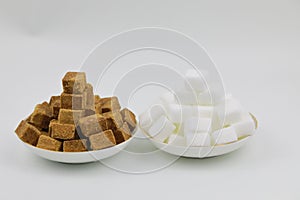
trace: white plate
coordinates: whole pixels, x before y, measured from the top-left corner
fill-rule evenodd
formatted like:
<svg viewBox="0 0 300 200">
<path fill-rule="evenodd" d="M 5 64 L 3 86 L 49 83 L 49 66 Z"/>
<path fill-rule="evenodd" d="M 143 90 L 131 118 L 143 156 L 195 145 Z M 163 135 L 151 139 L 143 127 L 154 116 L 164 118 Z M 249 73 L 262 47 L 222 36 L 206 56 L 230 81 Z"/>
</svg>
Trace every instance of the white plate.
<svg viewBox="0 0 300 200">
<path fill-rule="evenodd" d="M 159 142 L 149 137 L 149 134 L 146 132 L 141 128 L 142 132 L 146 135 L 153 144 L 155 146 L 161 150 L 173 155 L 184 157 L 197 158 L 205 158 L 223 155 L 229 153 L 238 149 L 247 143 L 252 136 L 249 136 L 232 143 L 225 144 L 212 146 L 194 147 L 175 146 L 175 145 Z M 253 119 L 253 121 L 254 119 L 256 130 L 258 126 L 258 122 L 256 118 L 250 113 L 249 113 Z"/>
<path fill-rule="evenodd" d="M 85 163 L 98 161 L 112 156 L 118 153 L 126 147 L 131 141 L 133 137 L 133 135 L 130 139 L 115 146 L 108 148 L 100 150 L 95 151 L 77 152 L 59 152 L 51 151 L 39 148 L 23 142 L 28 149 L 37 155 L 43 158 L 53 161 L 64 163 Z"/>
<path fill-rule="evenodd" d="M 190 147 L 176 146 L 159 142 L 152 139 L 149 140 L 155 145 L 155 146 L 163 151 L 164 151 L 173 155 L 182 156 L 180 157 L 200 158 L 204 158 L 218 156 L 226 154 L 236 150 L 243 146 L 250 138 L 251 136 L 244 138 L 233 143 L 226 144 L 222 145 L 218 145 L 209 147 Z"/>
</svg>

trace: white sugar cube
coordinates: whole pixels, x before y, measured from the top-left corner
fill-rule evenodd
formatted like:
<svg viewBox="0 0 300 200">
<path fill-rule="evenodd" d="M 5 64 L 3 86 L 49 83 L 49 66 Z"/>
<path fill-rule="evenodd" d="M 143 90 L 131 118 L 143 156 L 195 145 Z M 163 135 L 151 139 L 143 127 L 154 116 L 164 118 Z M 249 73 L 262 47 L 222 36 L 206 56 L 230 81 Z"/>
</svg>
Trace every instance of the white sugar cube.
<svg viewBox="0 0 300 200">
<path fill-rule="evenodd" d="M 184 122 L 184 133 L 187 134 L 193 132 L 200 132 L 198 133 L 205 132 L 209 132 L 211 129 L 211 125 L 212 121 L 211 118 L 206 118 L 190 117 L 191 118 L 187 118 Z"/>
<path fill-rule="evenodd" d="M 154 122 L 153 123 L 151 126 L 148 131 L 148 134 L 156 140 L 162 142 L 167 138 L 169 137 L 169 135 L 173 133 L 173 132 L 176 128 L 176 126 L 171 123 L 165 116 L 162 116 Z"/>
<path fill-rule="evenodd" d="M 185 118 L 193 116 L 200 117 L 212 117 L 214 108 L 210 106 L 196 106 L 188 105 L 172 104 L 168 104 L 170 105 L 166 105 L 166 109 L 167 115 L 172 122 L 175 123 L 182 123 Z"/>
<path fill-rule="evenodd" d="M 160 101 L 163 102 L 161 103 L 165 105 L 167 104 L 171 104 L 176 103 L 176 100 L 173 93 L 169 92 L 167 92 L 165 93 L 160 96 Z"/>
<path fill-rule="evenodd" d="M 214 108 L 215 107 L 209 106 L 191 106 L 191 110 L 193 111 L 191 111 L 193 116 L 196 116 L 206 118 L 211 118 L 213 116 Z"/>
<path fill-rule="evenodd" d="M 198 93 L 193 91 L 188 91 L 184 89 L 183 89 L 176 91 L 174 95 L 175 99 L 177 100 L 179 104 L 184 105 L 197 105 L 199 104 L 198 97 Z"/>
<path fill-rule="evenodd" d="M 204 91 L 198 94 L 198 104 L 201 105 L 206 105 L 210 106 L 213 105 L 213 100 L 210 92 L 208 91 L 210 90 L 205 90 L 207 91 Z"/>
<path fill-rule="evenodd" d="M 199 73 L 195 70 L 194 69 L 190 69 L 189 71 L 188 69 L 185 75 L 185 87 L 187 90 L 201 92 L 206 90 L 207 88 L 207 86 L 205 80 L 203 76 L 199 71 Z"/>
<path fill-rule="evenodd" d="M 178 104 L 170 104 L 166 106 L 167 110 L 167 115 L 171 122 L 172 121 L 174 123 L 182 123 L 184 118 L 185 118 L 188 111 L 187 111 L 185 106 Z"/>
<path fill-rule="evenodd" d="M 212 96 L 209 90 L 201 91 L 202 92 L 183 90 L 185 89 L 181 89 L 181 90 L 176 91 L 174 95 L 175 100 L 179 103 L 177 104 L 188 105 L 198 105 L 209 106 L 213 105 L 214 101 L 213 102 Z M 217 102 L 219 101 L 214 100 Z"/>
<path fill-rule="evenodd" d="M 226 126 L 236 123 L 242 120 L 243 115 L 244 111 L 242 107 L 239 102 L 232 98 L 230 98 L 225 100 L 225 105 L 224 103 L 222 107 L 222 104 L 217 107 L 218 111 L 218 116 L 220 120 L 221 124 L 223 121 L 223 125 Z"/>
<path fill-rule="evenodd" d="M 212 119 L 211 131 L 219 130 L 219 129 L 223 128 L 223 127 L 219 119 L 218 115 L 214 112 L 216 114 L 213 114 Z"/>
<path fill-rule="evenodd" d="M 139 115 L 139 124 L 141 128 L 147 131 L 151 126 L 153 121 L 152 120 L 150 113 L 150 112 L 149 108 L 148 110 Z"/>
<path fill-rule="evenodd" d="M 139 123 L 141 127 L 145 130 L 149 130 L 150 127 L 160 116 L 165 115 L 166 111 L 163 105 L 158 103 L 154 104 L 146 111 L 139 116 Z"/>
<path fill-rule="evenodd" d="M 243 120 L 237 123 L 233 124 L 232 125 L 236 133 L 238 138 L 251 135 L 255 132 L 255 123 L 251 116 L 247 113 L 248 115 L 248 117 L 243 117 Z"/>
<path fill-rule="evenodd" d="M 166 110 L 164 106 L 165 105 L 163 105 L 159 103 L 155 103 L 157 104 L 153 104 L 150 108 L 150 113 L 152 120 L 153 121 L 154 121 L 160 117 L 161 116 L 166 114 Z"/>
<path fill-rule="evenodd" d="M 184 135 L 184 126 L 182 122 L 182 124 L 178 123 L 172 123 L 174 124 L 176 128 L 173 132 L 175 134 Z"/>
<path fill-rule="evenodd" d="M 237 141 L 237 138 L 238 139 L 234 128 L 230 127 L 228 127 L 216 131 L 212 133 L 212 136 L 215 144 L 224 144 L 232 142 Z"/>
<path fill-rule="evenodd" d="M 171 134 L 168 139 L 168 144 L 171 144 L 177 146 L 184 146 L 186 145 L 186 141 L 185 137 L 182 136 L 177 134 Z"/>
<path fill-rule="evenodd" d="M 186 140 L 187 146 L 210 146 L 211 144 L 211 139 L 209 134 L 207 133 L 198 133 L 194 134 L 189 134 L 186 136 Z"/>
</svg>

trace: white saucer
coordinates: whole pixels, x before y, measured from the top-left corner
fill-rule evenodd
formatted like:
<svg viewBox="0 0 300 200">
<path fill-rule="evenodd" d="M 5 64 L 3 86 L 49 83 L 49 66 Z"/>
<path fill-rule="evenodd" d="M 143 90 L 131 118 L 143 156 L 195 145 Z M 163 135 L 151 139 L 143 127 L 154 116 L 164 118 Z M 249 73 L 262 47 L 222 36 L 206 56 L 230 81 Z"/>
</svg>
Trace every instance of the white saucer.
<svg viewBox="0 0 300 200">
<path fill-rule="evenodd" d="M 95 151 L 77 152 L 61 152 L 51 151 L 39 148 L 23 142 L 28 149 L 37 155 L 43 158 L 53 161 L 64 163 L 86 163 L 98 161 L 115 155 L 125 148 L 131 141 L 133 137 L 133 135 L 130 139 L 115 146 L 108 148 L 100 150 Z"/>
<path fill-rule="evenodd" d="M 229 153 L 238 149 L 248 142 L 251 137 L 252 136 L 247 137 L 232 143 L 222 145 L 197 147 L 192 147 L 176 146 L 169 144 L 162 143 L 149 138 L 153 145 L 154 145 L 161 150 L 173 155 L 184 157 L 197 158 L 205 158 L 223 155 Z"/>
</svg>

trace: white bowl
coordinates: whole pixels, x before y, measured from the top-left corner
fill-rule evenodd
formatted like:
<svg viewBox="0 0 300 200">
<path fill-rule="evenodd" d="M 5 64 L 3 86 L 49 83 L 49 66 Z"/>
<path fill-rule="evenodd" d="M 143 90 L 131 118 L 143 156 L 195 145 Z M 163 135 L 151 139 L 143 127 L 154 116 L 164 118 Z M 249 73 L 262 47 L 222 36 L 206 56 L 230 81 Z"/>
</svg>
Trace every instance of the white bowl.
<svg viewBox="0 0 300 200">
<path fill-rule="evenodd" d="M 133 137 L 133 135 L 130 139 L 112 147 L 107 148 L 100 150 L 95 151 L 77 152 L 59 152 L 42 149 L 23 142 L 28 149 L 37 155 L 43 158 L 53 161 L 64 163 L 85 163 L 98 161 L 115 155 L 125 148 L 131 141 Z"/>
<path fill-rule="evenodd" d="M 238 140 L 238 141 L 226 144 L 211 146 L 202 146 L 196 147 L 192 146 L 188 147 L 184 146 L 177 146 L 170 144 L 163 143 L 155 140 L 149 136 L 149 135 L 146 131 L 141 128 L 142 132 L 147 136 L 154 146 L 155 146 L 161 150 L 173 155 L 184 157 L 197 158 L 205 158 L 223 155 L 229 153 L 238 149 L 247 143 L 252 136 L 248 136 Z M 253 119 L 253 121 L 254 119 L 256 130 L 258 126 L 258 122 L 256 118 L 250 113 L 249 113 Z"/>
</svg>

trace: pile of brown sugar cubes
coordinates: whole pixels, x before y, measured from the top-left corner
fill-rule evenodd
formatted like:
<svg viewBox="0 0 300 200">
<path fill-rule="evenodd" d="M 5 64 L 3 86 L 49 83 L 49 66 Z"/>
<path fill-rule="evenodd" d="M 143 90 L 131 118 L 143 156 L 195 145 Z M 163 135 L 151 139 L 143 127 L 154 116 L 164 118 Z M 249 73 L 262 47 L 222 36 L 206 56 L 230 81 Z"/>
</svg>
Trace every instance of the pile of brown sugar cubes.
<svg viewBox="0 0 300 200">
<path fill-rule="evenodd" d="M 81 152 L 91 150 L 98 150 L 114 146 L 128 140 L 131 136 L 136 127 L 136 119 L 134 114 L 129 109 L 125 108 L 121 109 L 117 96 L 101 98 L 99 95 L 94 95 L 93 89 L 92 85 L 86 82 L 86 76 L 84 72 L 67 72 L 62 81 L 63 87 L 63 93 L 59 96 L 52 96 L 49 103 L 46 102 L 36 105 L 33 113 L 26 119 L 22 120 L 15 131 L 19 138 L 23 141 L 39 148 L 55 151 L 72 152 Z"/>
</svg>

